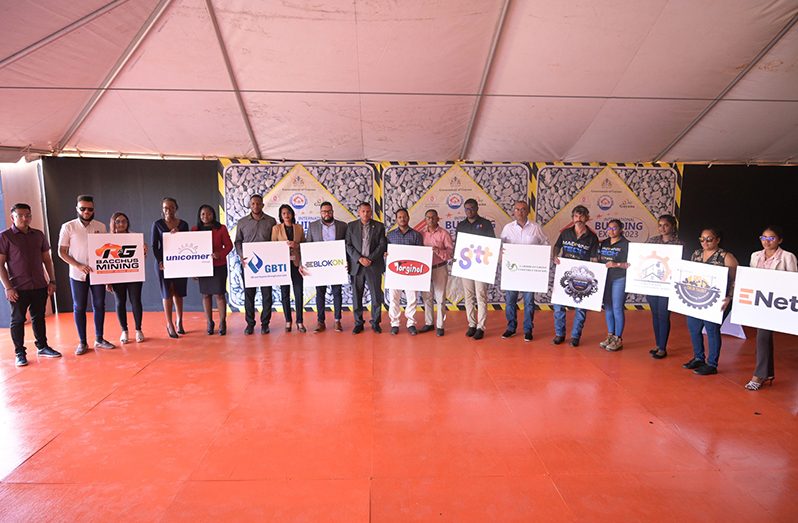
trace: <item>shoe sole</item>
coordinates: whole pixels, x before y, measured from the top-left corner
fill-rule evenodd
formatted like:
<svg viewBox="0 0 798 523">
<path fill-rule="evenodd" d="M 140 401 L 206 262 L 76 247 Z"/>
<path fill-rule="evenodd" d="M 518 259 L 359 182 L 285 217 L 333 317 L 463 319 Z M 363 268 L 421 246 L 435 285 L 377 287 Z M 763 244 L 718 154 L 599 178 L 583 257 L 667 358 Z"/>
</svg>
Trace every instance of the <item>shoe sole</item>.
<svg viewBox="0 0 798 523">
<path fill-rule="evenodd" d="M 53 359 L 62 357 L 62 355 L 61 354 L 57 355 L 52 355 L 40 354 L 36 354 L 40 357 L 45 358 L 53 358 Z"/>
</svg>

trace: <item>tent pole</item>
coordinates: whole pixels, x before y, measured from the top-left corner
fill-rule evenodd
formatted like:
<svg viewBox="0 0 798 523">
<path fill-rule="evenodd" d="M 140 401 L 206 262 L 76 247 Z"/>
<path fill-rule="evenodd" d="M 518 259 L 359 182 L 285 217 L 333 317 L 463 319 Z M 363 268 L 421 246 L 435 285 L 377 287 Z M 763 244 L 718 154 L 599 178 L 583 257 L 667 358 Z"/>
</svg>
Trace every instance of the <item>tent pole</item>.
<svg viewBox="0 0 798 523">
<path fill-rule="evenodd" d="M 226 46 L 224 42 L 212 2 L 212 0 L 206 0 L 206 4 L 224 61 L 230 81 L 231 82 L 238 106 L 252 145 L 257 158 L 262 158 L 261 151 L 249 118 L 229 56 Z"/>
<path fill-rule="evenodd" d="M 770 41 L 728 85 L 691 121 L 671 142 L 650 161 L 653 162 L 660 162 L 665 155 L 670 151 L 702 120 L 756 65 L 792 28 L 798 21 L 798 14 L 795 14 L 788 22 Z"/>
<path fill-rule="evenodd" d="M 61 152 L 68 142 L 82 125 L 85 121 L 93 109 L 115 80 L 156 23 L 170 4 L 172 0 L 160 0 L 158 4 L 147 19 L 131 42 L 111 69 L 102 83 L 94 92 L 91 97 L 58 143 L 55 152 L 57 153 Z"/>
<path fill-rule="evenodd" d="M 1 60 L 0 61 L 0 69 L 13 63 L 21 59 L 39 49 L 67 35 L 117 7 L 129 0 L 115 0 L 94 11 L 51 34 L 16 52 Z"/>
<path fill-rule="evenodd" d="M 480 109 L 484 92 L 491 70 L 496 50 L 501 36 L 506 15 L 509 9 L 510 0 L 505 0 L 495 28 L 489 52 L 482 75 L 479 88 L 469 121 L 459 159 L 465 159 L 468 149 L 470 145 L 473 128 Z"/>
</svg>

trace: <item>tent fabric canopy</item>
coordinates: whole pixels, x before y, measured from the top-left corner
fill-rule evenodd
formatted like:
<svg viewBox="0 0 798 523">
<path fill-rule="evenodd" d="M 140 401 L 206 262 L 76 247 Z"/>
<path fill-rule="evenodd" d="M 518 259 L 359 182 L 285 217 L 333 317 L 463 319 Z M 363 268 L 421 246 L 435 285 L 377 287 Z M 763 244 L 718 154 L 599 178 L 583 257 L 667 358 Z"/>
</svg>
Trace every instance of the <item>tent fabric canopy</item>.
<svg viewBox="0 0 798 523">
<path fill-rule="evenodd" d="M 279 2 L 248 0 L 21 0 L 3 3 L 0 30 L 0 159 L 15 161 L 22 155 L 85 152 L 134 155 L 315 159 L 549 161 L 795 163 L 798 154 L 798 0 L 619 0 L 591 2 L 553 2 L 541 0 L 296 0 Z"/>
</svg>

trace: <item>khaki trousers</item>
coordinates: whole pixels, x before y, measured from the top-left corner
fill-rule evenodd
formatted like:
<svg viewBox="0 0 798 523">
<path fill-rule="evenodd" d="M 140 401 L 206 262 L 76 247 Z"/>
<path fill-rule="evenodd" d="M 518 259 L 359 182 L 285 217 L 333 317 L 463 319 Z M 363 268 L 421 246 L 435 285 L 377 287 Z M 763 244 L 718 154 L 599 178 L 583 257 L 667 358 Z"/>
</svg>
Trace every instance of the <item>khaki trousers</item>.
<svg viewBox="0 0 798 523">
<path fill-rule="evenodd" d="M 461 279 L 463 285 L 465 305 L 469 327 L 475 327 L 484 331 L 487 315 L 487 283 L 466 279 Z"/>
<path fill-rule="evenodd" d="M 425 325 L 433 325 L 433 298 L 438 304 L 436 328 L 444 328 L 446 308 L 445 302 L 446 300 L 446 292 L 448 280 L 448 267 L 444 264 L 443 266 L 432 269 L 431 282 L 431 291 L 422 293 L 425 317 Z"/>
</svg>

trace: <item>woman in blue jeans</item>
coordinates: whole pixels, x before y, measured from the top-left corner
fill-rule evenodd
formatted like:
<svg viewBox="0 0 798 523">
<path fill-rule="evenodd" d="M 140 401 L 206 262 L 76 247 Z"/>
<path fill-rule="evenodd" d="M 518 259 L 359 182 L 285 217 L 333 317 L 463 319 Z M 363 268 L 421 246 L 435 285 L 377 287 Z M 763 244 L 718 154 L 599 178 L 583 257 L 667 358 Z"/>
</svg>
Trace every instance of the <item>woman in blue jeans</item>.
<svg viewBox="0 0 798 523">
<path fill-rule="evenodd" d="M 625 288 L 629 241 L 623 236 L 623 223 L 617 219 L 613 219 L 608 222 L 607 229 L 608 237 L 600 243 L 598 254 L 598 262 L 606 264 L 608 270 L 603 302 L 608 333 L 607 338 L 598 345 L 609 351 L 617 351 L 623 348 L 622 336 L 624 327 Z"/>
<path fill-rule="evenodd" d="M 692 369 L 697 375 L 711 375 L 716 374 L 721 346 L 721 323 L 716 323 L 692 317 L 686 317 L 694 353 L 693 358 L 684 364 L 683 368 Z M 734 280 L 738 263 L 734 255 L 719 247 L 723 234 L 716 228 L 708 227 L 703 229 L 699 238 L 702 248 L 697 250 L 692 254 L 691 261 L 720 266 L 725 266 L 729 268 L 726 294 L 722 306 L 724 319 L 730 311 Z M 708 359 L 705 355 L 704 340 L 702 329 L 707 329 Z"/>
<path fill-rule="evenodd" d="M 667 343 L 669 338 L 670 326 L 670 312 L 668 308 L 668 297 L 649 295 L 646 298 L 651 310 L 653 327 L 656 346 L 649 351 L 654 359 L 662 359 L 667 357 Z M 649 238 L 648 243 L 655 244 L 678 245 L 683 245 L 678 236 L 677 222 L 675 217 L 665 213 L 658 218 L 658 230 L 660 234 Z"/>
</svg>

